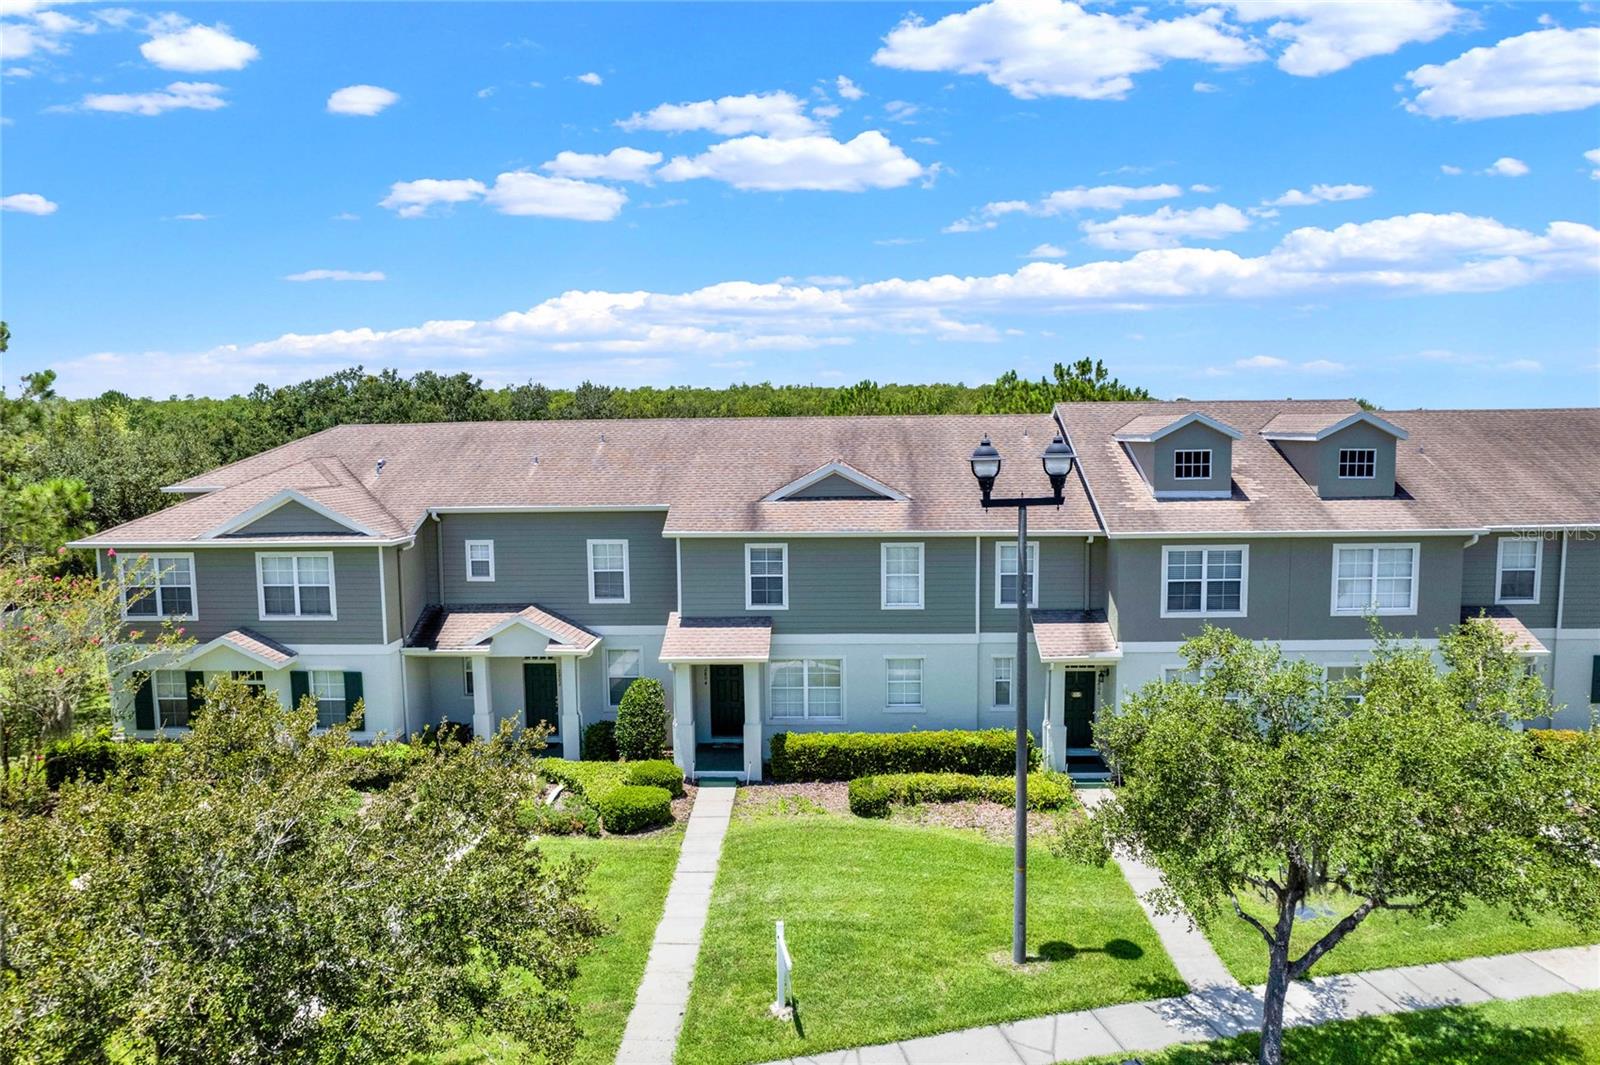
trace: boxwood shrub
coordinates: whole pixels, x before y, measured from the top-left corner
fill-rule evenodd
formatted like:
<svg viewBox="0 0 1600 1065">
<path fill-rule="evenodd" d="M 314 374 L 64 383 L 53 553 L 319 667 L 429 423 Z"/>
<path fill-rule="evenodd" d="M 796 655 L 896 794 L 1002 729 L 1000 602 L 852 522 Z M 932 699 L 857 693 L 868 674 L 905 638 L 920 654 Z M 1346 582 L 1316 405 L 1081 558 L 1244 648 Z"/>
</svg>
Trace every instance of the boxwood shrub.
<svg viewBox="0 0 1600 1065">
<path fill-rule="evenodd" d="M 891 773 L 960 773 L 976 775 L 1002 775 L 1015 771 L 1015 734 L 1008 729 L 956 730 L 897 733 L 847 733 L 837 732 L 775 733 L 770 740 L 772 778 L 775 782 L 844 781 L 864 776 Z M 1038 768 L 1041 755 L 1029 734 L 1029 768 Z"/>
<path fill-rule="evenodd" d="M 672 762 L 660 759 L 626 763 L 624 782 L 628 784 L 652 786 L 664 788 L 676 799 L 684 796 L 684 772 Z"/>
<path fill-rule="evenodd" d="M 90 782 L 98 782 L 118 771 L 143 764 L 163 746 L 161 742 L 113 740 L 108 733 L 103 732 L 90 736 L 72 736 L 52 742 L 45 750 L 45 785 L 52 790 L 58 789 L 64 781 L 81 778 Z"/>
<path fill-rule="evenodd" d="M 645 785 L 622 784 L 605 791 L 594 800 L 604 826 L 608 832 L 623 834 L 639 832 L 669 824 L 673 821 L 671 806 L 672 796 L 665 788 Z"/>
<path fill-rule="evenodd" d="M 581 758 L 585 761 L 616 762 L 619 756 L 615 733 L 616 729 L 615 721 L 601 720 L 592 723 L 585 728 L 582 735 Z"/>
<path fill-rule="evenodd" d="M 905 773 L 864 776 L 851 781 L 847 790 L 850 810 L 859 817 L 880 818 L 887 817 L 891 806 L 964 801 L 989 801 L 1013 807 L 1015 798 L 1015 777 L 981 776 L 956 773 Z M 1028 809 L 1035 810 L 1070 808 L 1076 804 L 1070 779 L 1062 773 L 1036 772 L 1028 776 Z"/>
</svg>

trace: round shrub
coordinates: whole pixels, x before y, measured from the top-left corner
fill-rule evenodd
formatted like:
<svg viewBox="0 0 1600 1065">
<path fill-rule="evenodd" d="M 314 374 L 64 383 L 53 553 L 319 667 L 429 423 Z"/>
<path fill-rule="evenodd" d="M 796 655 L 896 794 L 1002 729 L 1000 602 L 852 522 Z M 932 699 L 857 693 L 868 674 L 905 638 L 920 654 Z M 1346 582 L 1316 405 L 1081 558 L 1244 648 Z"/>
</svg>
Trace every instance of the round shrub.
<svg viewBox="0 0 1600 1065">
<path fill-rule="evenodd" d="M 673 762 L 653 759 L 639 762 L 627 763 L 627 770 L 624 779 L 625 784 L 652 786 L 664 788 L 672 794 L 674 798 L 684 797 L 684 773 Z"/>
<path fill-rule="evenodd" d="M 582 736 L 581 759 L 585 761 L 615 762 L 618 758 L 618 749 L 616 737 L 616 722 L 608 720 L 600 720 L 592 723 L 585 728 Z"/>
<path fill-rule="evenodd" d="M 628 761 L 641 761 L 659 758 L 666 744 L 668 723 L 664 688 L 659 681 L 651 678 L 640 678 L 631 683 L 622 697 L 615 727 L 615 736 L 620 755 Z"/>
<path fill-rule="evenodd" d="M 595 801 L 605 830 L 614 834 L 635 833 L 669 824 L 672 820 L 672 794 L 664 788 L 652 786 L 625 784 L 603 791 Z"/>
</svg>

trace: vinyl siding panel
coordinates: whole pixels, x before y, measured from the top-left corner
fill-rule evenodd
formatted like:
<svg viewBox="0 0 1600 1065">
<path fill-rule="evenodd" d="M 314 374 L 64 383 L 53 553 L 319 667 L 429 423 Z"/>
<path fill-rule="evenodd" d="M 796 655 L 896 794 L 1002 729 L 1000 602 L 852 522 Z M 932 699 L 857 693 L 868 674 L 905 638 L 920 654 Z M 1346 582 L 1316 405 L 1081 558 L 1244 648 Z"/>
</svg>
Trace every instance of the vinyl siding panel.
<svg viewBox="0 0 1600 1065">
<path fill-rule="evenodd" d="M 1231 438 L 1201 423 L 1194 422 L 1152 443 L 1149 462 L 1154 466 L 1145 470 L 1155 491 L 1198 491 L 1224 493 L 1231 491 Z M 1174 476 L 1174 453 L 1180 450 L 1211 450 L 1211 477 L 1207 479 L 1179 479 Z M 1141 463 L 1148 461 L 1143 453 L 1139 455 Z"/>
<path fill-rule="evenodd" d="M 1511 537 L 1486 536 L 1463 552 L 1462 605 L 1472 607 L 1494 605 L 1498 588 L 1498 542 Z M 1541 563 L 1539 601 L 1535 604 L 1506 604 L 1506 608 L 1530 628 L 1551 628 L 1555 626 L 1557 593 L 1560 569 L 1561 538 L 1558 533 L 1544 538 Z"/>
<path fill-rule="evenodd" d="M 1040 572 L 1038 609 L 1083 609 L 1101 604 L 1090 602 L 1086 595 L 1084 563 L 1087 546 L 1084 538 L 1048 536 L 1034 537 L 1030 535 L 1030 542 L 1038 542 Z M 1015 543 L 1015 535 L 1004 538 L 982 538 L 980 573 L 980 612 L 982 632 L 1015 632 L 1016 620 L 1014 607 L 995 607 L 996 548 L 1001 543 Z"/>
<path fill-rule="evenodd" d="M 400 593 L 397 598 L 400 614 L 400 627 L 397 635 L 402 637 L 410 633 L 425 606 L 437 600 L 429 595 L 430 586 L 436 588 L 437 562 L 436 548 L 432 550 L 419 533 L 416 544 L 408 549 L 397 549 L 395 569 Z M 432 522 L 425 522 L 423 527 L 431 533 Z M 430 573 L 435 578 L 430 581 Z"/>
<path fill-rule="evenodd" d="M 289 535 L 295 534 L 336 535 L 352 535 L 352 529 L 291 500 L 229 535 L 234 536 Z"/>
<path fill-rule="evenodd" d="M 1569 629 L 1589 629 L 1600 628 L 1600 534 L 1591 529 L 1571 533 L 1568 543 L 1566 598 L 1563 627 Z"/>
<path fill-rule="evenodd" d="M 399 551 L 396 547 L 381 548 L 384 585 L 384 601 L 387 611 L 387 638 L 386 642 L 402 638 L 405 634 L 403 623 L 402 584 L 400 574 Z"/>
</svg>

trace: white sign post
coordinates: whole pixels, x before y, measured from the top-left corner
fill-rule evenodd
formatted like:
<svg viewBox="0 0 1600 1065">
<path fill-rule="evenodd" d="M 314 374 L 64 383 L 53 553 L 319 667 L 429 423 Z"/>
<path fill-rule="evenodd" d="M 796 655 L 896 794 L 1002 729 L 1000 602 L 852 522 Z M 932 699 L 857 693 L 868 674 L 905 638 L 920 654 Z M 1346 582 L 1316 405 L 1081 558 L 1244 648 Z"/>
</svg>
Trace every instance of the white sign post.
<svg viewBox="0 0 1600 1065">
<path fill-rule="evenodd" d="M 792 1010 L 789 1005 L 790 993 L 790 979 L 792 971 L 792 961 L 786 944 L 784 922 L 779 919 L 775 926 L 776 982 L 776 999 L 770 1008 L 771 1014 L 776 1018 L 787 1020 L 792 1017 Z"/>
</svg>

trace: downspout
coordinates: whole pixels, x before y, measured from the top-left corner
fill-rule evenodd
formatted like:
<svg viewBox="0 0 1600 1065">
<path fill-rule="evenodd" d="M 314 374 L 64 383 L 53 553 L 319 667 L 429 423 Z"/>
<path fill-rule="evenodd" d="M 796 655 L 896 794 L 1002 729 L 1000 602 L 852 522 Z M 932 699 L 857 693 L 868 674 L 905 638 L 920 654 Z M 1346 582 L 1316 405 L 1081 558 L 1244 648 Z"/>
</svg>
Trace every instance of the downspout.
<svg viewBox="0 0 1600 1065">
<path fill-rule="evenodd" d="M 439 526 L 436 530 L 436 557 L 440 606 L 445 602 L 445 589 L 443 555 L 443 547 L 442 524 L 440 517 L 436 511 L 429 510 L 429 516 Z"/>
</svg>

